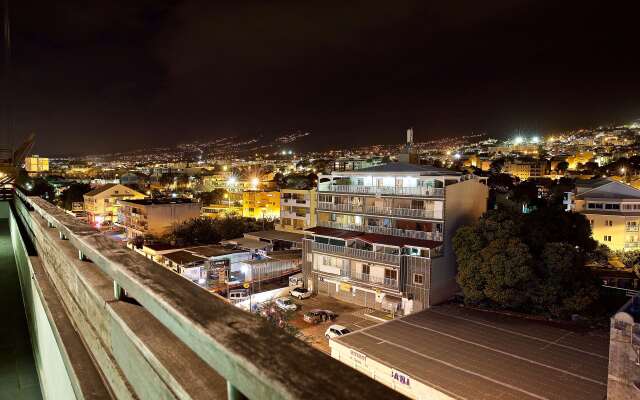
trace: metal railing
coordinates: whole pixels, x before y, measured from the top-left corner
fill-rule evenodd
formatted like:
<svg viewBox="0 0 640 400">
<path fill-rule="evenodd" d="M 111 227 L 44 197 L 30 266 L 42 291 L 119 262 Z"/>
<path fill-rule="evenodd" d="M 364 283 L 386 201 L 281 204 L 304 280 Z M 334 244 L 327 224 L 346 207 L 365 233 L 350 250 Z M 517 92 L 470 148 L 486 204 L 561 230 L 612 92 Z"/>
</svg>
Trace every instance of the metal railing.
<svg viewBox="0 0 640 400">
<path fill-rule="evenodd" d="M 423 240 L 442 241 L 443 237 L 442 233 L 410 230 L 401 229 L 375 226 L 369 226 L 353 224 L 346 224 L 330 221 L 318 221 L 318 226 L 339 229 L 379 234 L 393 236 L 417 239 Z"/>
<path fill-rule="evenodd" d="M 631 248 L 635 249 L 636 248 L 640 248 L 640 241 L 636 242 L 628 242 L 624 243 L 624 247 L 627 248 Z"/>
<path fill-rule="evenodd" d="M 314 242 L 312 242 L 312 249 L 315 251 L 335 254 L 360 259 L 395 265 L 400 265 L 400 255 L 377 252 L 343 246 L 339 246 Z"/>
<path fill-rule="evenodd" d="M 291 206 L 307 207 L 311 204 L 309 200 L 289 199 L 284 198 L 280 200 L 282 205 Z"/>
<path fill-rule="evenodd" d="M 434 210 L 383 207 L 360 206 L 349 204 L 337 204 L 329 202 L 318 202 L 317 209 L 322 210 L 342 212 L 347 212 L 368 214 L 375 215 L 383 215 L 413 218 L 434 218 Z"/>
<path fill-rule="evenodd" d="M 251 399 L 324 399 L 328 398 L 353 399 L 403 399 L 403 396 L 380 383 L 364 377 L 361 373 L 313 348 L 285 332 L 235 307 L 168 270 L 157 266 L 154 262 L 112 240 L 44 200 L 19 193 L 24 211 L 22 215 L 28 225 L 42 225 L 40 229 L 57 231 L 56 240 L 64 240 L 76 249 L 81 260 L 91 260 L 92 266 L 99 269 L 107 279 L 112 279 L 115 299 L 121 299 L 125 292 L 132 297 L 179 341 L 227 381 L 229 399 L 239 398 L 243 395 Z M 274 365 L 288 366 L 274 369 Z M 174 356 L 179 358 L 181 353 L 177 351 Z M 61 256 L 54 253 L 51 257 Z"/>
<path fill-rule="evenodd" d="M 626 232 L 638 232 L 639 230 L 639 226 L 637 225 L 627 225 L 625 228 Z"/>
<path fill-rule="evenodd" d="M 357 194 L 378 195 L 412 196 L 427 197 L 444 197 L 444 188 L 424 187 L 402 187 L 380 186 L 348 185 L 322 184 L 318 188 L 319 192 L 355 193 Z"/>
<path fill-rule="evenodd" d="M 381 277 L 363 273 L 352 273 L 351 277 L 352 279 L 377 285 L 381 285 L 389 288 L 398 289 L 398 280 L 396 279 Z"/>
</svg>

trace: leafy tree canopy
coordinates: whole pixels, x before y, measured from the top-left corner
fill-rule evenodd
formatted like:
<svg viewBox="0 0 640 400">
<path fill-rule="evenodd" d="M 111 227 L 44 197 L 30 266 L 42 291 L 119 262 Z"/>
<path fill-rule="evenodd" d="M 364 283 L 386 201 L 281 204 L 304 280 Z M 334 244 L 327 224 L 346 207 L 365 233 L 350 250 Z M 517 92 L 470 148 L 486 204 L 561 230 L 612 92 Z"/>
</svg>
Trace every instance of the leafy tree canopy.
<svg viewBox="0 0 640 400">
<path fill-rule="evenodd" d="M 528 214 L 524 214 L 506 209 L 488 211 L 476 224 L 460 228 L 454 236 L 453 245 L 458 264 L 458 281 L 463 291 L 467 303 L 485 305 L 564 318 L 572 314 L 589 311 L 598 298 L 598 284 L 590 269 L 584 265 L 587 255 L 596 250 L 597 244 L 592 238 L 589 223 L 581 214 L 565 212 L 557 208 L 542 207 Z"/>
</svg>

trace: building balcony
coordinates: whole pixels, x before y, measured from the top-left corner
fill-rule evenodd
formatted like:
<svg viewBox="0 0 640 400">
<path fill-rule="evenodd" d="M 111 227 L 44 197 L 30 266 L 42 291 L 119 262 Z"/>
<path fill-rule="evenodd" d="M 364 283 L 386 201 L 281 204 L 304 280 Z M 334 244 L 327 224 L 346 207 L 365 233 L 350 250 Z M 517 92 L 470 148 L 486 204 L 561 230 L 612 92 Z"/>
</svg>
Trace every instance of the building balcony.
<svg viewBox="0 0 640 400">
<path fill-rule="evenodd" d="M 310 207 L 310 200 L 305 199 L 287 198 L 281 198 L 281 205 L 286 206 Z"/>
<path fill-rule="evenodd" d="M 640 249 L 640 241 L 638 242 L 628 242 L 624 243 L 624 248 L 627 249 Z"/>
<path fill-rule="evenodd" d="M 419 209 L 397 208 L 382 207 L 360 206 L 349 204 L 337 204 L 329 202 L 318 202 L 317 207 L 318 210 L 344 212 L 359 213 L 373 215 L 393 216 L 411 218 L 419 218 L 434 219 L 434 211 L 432 210 Z"/>
<path fill-rule="evenodd" d="M 312 248 L 314 251 L 338 255 L 347 257 L 393 265 L 400 265 L 400 255 L 385 253 L 353 248 L 344 246 L 339 246 L 314 242 L 312 242 Z"/>
<path fill-rule="evenodd" d="M 444 197 L 444 188 L 422 187 L 406 187 L 378 186 L 350 185 L 338 185 L 327 183 L 320 183 L 318 189 L 319 192 L 352 193 L 356 194 L 373 195 L 405 196 L 428 197 Z"/>
<path fill-rule="evenodd" d="M 382 277 L 374 276 L 369 274 L 359 273 L 351 273 L 351 279 L 357 281 L 369 283 L 374 285 L 378 285 L 397 290 L 399 288 L 397 279 Z"/>
<path fill-rule="evenodd" d="M 443 237 L 442 233 L 410 230 L 384 227 L 352 224 L 346 224 L 329 221 L 319 221 L 318 226 L 326 227 L 330 228 L 348 230 L 371 233 L 393 236 L 424 240 L 442 241 Z"/>
<path fill-rule="evenodd" d="M 625 231 L 628 232 L 637 232 L 639 231 L 639 227 L 638 225 L 632 226 L 627 225 L 625 228 Z"/>
</svg>

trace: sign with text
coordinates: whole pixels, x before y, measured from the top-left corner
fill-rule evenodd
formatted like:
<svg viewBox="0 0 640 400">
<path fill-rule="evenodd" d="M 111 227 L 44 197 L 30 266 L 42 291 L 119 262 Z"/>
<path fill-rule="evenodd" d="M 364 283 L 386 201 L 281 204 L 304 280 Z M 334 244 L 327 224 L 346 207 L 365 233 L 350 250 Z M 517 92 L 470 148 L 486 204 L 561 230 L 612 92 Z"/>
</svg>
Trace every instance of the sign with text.
<svg viewBox="0 0 640 400">
<path fill-rule="evenodd" d="M 391 374 L 393 380 L 399 383 L 408 387 L 412 386 L 411 385 L 411 378 L 407 375 L 402 372 L 395 370 L 392 369 Z"/>
<path fill-rule="evenodd" d="M 366 355 L 355 350 L 351 349 L 349 351 L 349 358 L 355 362 L 355 364 L 362 366 L 366 366 L 366 359 L 367 359 Z"/>
</svg>

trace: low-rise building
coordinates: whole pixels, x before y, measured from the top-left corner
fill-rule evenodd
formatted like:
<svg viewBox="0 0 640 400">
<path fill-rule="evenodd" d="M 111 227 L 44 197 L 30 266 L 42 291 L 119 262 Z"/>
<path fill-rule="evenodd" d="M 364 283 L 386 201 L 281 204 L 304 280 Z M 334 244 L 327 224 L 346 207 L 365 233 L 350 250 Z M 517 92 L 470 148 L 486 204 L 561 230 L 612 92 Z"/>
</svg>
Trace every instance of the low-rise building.
<svg viewBox="0 0 640 400">
<path fill-rule="evenodd" d="M 512 162 L 507 162 L 504 166 L 504 172 L 518 178 L 523 181 L 530 178 L 546 176 L 549 172 L 549 163 L 545 160 L 533 160 L 527 161 L 521 160 L 517 160 Z"/>
<path fill-rule="evenodd" d="M 84 195 L 84 211 L 86 212 L 89 223 L 95 225 L 109 224 L 117 222 L 119 208 L 121 200 L 137 199 L 144 199 L 145 195 L 121 184 L 116 184 L 112 183 L 97 187 Z"/>
<path fill-rule="evenodd" d="M 275 219 L 280 217 L 280 193 L 276 191 L 248 190 L 243 192 L 242 200 L 242 205 L 243 209 L 242 214 L 243 217 L 259 219 Z"/>
<path fill-rule="evenodd" d="M 564 204 L 567 210 L 581 213 L 586 216 L 591 226 L 593 238 L 613 250 L 628 251 L 640 249 L 640 190 L 624 183 L 609 179 L 597 179 L 585 181 L 577 181 L 574 191 L 565 194 Z"/>
<path fill-rule="evenodd" d="M 307 229 L 316 226 L 316 214 L 317 192 L 315 189 L 308 190 L 288 189 L 282 189 L 280 193 L 280 220 L 276 227 L 279 230 L 303 233 Z"/>
<path fill-rule="evenodd" d="M 43 157 L 38 156 L 40 155 L 34 155 L 25 158 L 25 169 L 30 175 L 35 175 L 49 171 L 49 158 Z"/>
<path fill-rule="evenodd" d="M 137 237 L 160 236 L 168 233 L 177 225 L 186 221 L 199 217 L 201 208 L 200 203 L 192 201 L 188 199 L 145 199 L 141 200 L 121 200 L 119 211 L 117 224 L 125 228 L 127 238 L 132 239 Z"/>
</svg>

